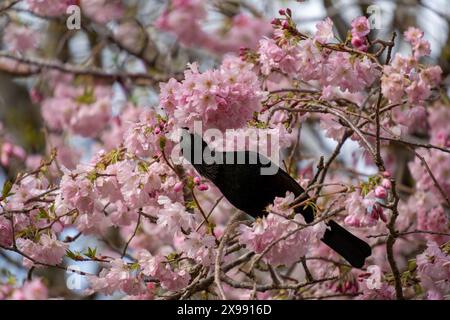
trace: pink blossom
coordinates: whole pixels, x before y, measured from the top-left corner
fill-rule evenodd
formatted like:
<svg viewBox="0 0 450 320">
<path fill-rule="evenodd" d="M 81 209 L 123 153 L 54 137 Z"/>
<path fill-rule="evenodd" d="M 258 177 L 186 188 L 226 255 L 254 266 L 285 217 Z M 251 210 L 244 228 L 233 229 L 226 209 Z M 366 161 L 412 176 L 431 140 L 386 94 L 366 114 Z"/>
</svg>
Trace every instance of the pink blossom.
<svg viewBox="0 0 450 320">
<path fill-rule="evenodd" d="M 431 87 L 435 87 L 439 85 L 442 79 L 441 77 L 442 73 L 442 70 L 440 66 L 433 66 L 426 68 L 420 72 L 420 80 L 427 84 L 427 85 Z"/>
<path fill-rule="evenodd" d="M 364 198 L 357 192 L 352 193 L 345 202 L 346 208 L 348 214 L 344 221 L 348 225 L 356 227 L 371 227 L 376 225 L 380 219 L 385 222 L 388 220 L 384 213 L 382 208 L 379 203 L 377 198 L 375 198 L 375 192 L 371 190 Z"/>
<path fill-rule="evenodd" d="M 215 237 L 209 234 L 203 235 L 197 232 L 191 232 L 189 235 L 185 236 L 183 241 L 178 245 L 178 249 L 186 254 L 186 256 L 193 259 L 197 262 L 205 266 L 209 266 L 215 262 L 215 256 L 216 252 L 214 250 L 216 246 Z"/>
<path fill-rule="evenodd" d="M 151 167 L 145 169 L 132 161 L 127 160 L 119 163 L 117 171 L 117 179 L 121 187 L 121 192 L 126 203 L 130 208 L 134 209 L 156 204 L 156 199 L 158 195 L 158 191 L 161 185 L 161 180 L 159 176 L 152 173 Z"/>
<path fill-rule="evenodd" d="M 298 63 L 296 57 L 298 50 L 296 47 L 291 46 L 279 47 L 273 39 L 262 38 L 259 43 L 259 49 L 258 51 L 260 56 L 259 59 L 263 73 L 267 75 L 273 70 L 279 69 L 286 74 L 290 74 L 296 72 L 298 69 Z"/>
<path fill-rule="evenodd" d="M 387 193 L 388 194 L 386 189 L 382 186 L 379 186 L 375 188 L 375 195 L 377 198 L 384 199 L 387 197 Z"/>
<path fill-rule="evenodd" d="M 421 30 L 417 28 L 413 27 L 409 27 L 404 33 L 404 36 L 407 41 L 412 45 L 414 46 L 415 45 L 421 41 L 424 35 L 424 32 Z"/>
<path fill-rule="evenodd" d="M 99 276 L 89 276 L 90 288 L 90 292 L 100 292 L 110 296 L 118 290 L 130 295 L 137 295 L 146 293 L 146 288 L 142 279 L 136 276 L 131 266 L 127 265 L 122 259 L 115 259 L 110 264 L 110 268 L 105 268 L 100 272 Z"/>
<path fill-rule="evenodd" d="M 450 155 L 439 151 L 439 150 L 432 149 L 424 151 L 424 150 L 419 151 L 433 173 L 442 190 L 448 195 L 450 192 L 450 181 L 447 179 L 450 175 L 450 167 L 446 164 L 450 163 Z M 416 185 L 420 190 L 431 191 L 440 196 L 440 193 L 425 167 L 422 165 L 422 161 L 417 157 L 409 165 L 409 167 L 413 176 L 416 180 Z"/>
<path fill-rule="evenodd" d="M 386 178 L 385 177 L 382 181 L 381 185 L 383 185 L 381 186 L 387 190 L 390 190 L 392 185 L 391 182 L 391 180 Z"/>
<path fill-rule="evenodd" d="M 11 159 L 12 158 L 16 158 L 20 160 L 25 160 L 26 154 L 25 150 L 21 147 L 13 144 L 9 142 L 4 142 L 1 147 L 0 156 L 0 162 L 3 166 L 8 167 Z"/>
<path fill-rule="evenodd" d="M 225 128 L 236 128 L 244 126 L 252 117 L 254 112 L 260 110 L 260 103 L 259 98 L 261 94 L 260 85 L 255 73 L 252 71 L 253 65 L 246 63 L 235 57 L 226 57 L 219 69 L 202 73 L 199 72 L 195 64 L 191 65 L 189 69 L 185 73 L 185 78 L 181 83 L 180 89 L 169 99 L 165 101 L 176 101 L 174 111 L 172 102 L 165 111 L 171 116 L 175 118 L 176 125 L 181 127 L 184 126 L 191 127 L 194 120 L 203 120 L 203 128 L 216 128 L 220 130 L 225 130 Z M 166 108 L 165 104 L 161 105 Z"/>
<path fill-rule="evenodd" d="M 421 286 L 427 290 L 427 295 L 428 299 L 442 299 L 450 293 L 450 285 L 449 281 L 450 277 L 450 256 L 439 248 L 438 244 L 430 240 L 427 244 L 427 249 L 422 254 L 418 255 L 416 259 L 418 274 L 418 276 L 421 282 Z"/>
<path fill-rule="evenodd" d="M 365 16 L 361 16 L 354 19 L 351 24 L 352 28 L 351 31 L 353 36 L 362 37 L 364 37 L 370 33 L 370 24 L 368 20 Z"/>
<path fill-rule="evenodd" d="M 447 233 L 450 231 L 448 219 L 446 209 L 440 205 L 429 209 L 425 206 L 419 207 L 417 209 L 417 221 L 418 229 L 426 231 L 445 233 Z M 434 241 L 440 244 L 444 243 L 449 240 L 450 240 L 450 236 L 445 236 L 429 234 L 423 234 L 426 239 Z"/>
<path fill-rule="evenodd" d="M 271 213 L 267 216 L 255 221 L 251 227 L 241 225 L 239 228 L 241 235 L 239 239 L 240 243 L 245 244 L 248 248 L 257 253 L 262 253 L 267 247 L 280 238 L 291 234 L 287 238 L 277 242 L 268 250 L 263 259 L 269 263 L 276 265 L 289 265 L 297 261 L 308 252 L 308 248 L 312 242 L 320 239 L 326 230 L 319 224 L 314 228 L 303 228 L 286 217 L 282 217 L 279 215 L 288 215 L 291 210 L 288 210 L 286 206 L 294 200 L 294 195 L 290 194 L 285 198 L 276 198 L 273 205 L 268 208 L 278 214 Z M 304 224 L 304 220 L 302 216 L 298 214 L 292 220 Z"/>
<path fill-rule="evenodd" d="M 14 290 L 9 298 L 11 300 L 44 300 L 48 299 L 48 289 L 43 283 L 42 279 L 33 279 L 33 280 L 25 282 L 21 288 L 17 288 Z"/>
<path fill-rule="evenodd" d="M 197 188 L 201 191 L 205 191 L 209 189 L 208 185 L 206 184 L 199 184 Z"/>
<path fill-rule="evenodd" d="M 361 51 L 367 51 L 368 48 L 367 43 L 365 39 L 358 36 L 353 36 L 351 42 L 352 46 Z"/>
<path fill-rule="evenodd" d="M 385 282 L 381 283 L 381 287 L 378 289 L 370 289 L 366 286 L 364 282 L 363 281 L 362 288 L 362 294 L 357 297 L 358 300 L 394 300 L 396 296 L 395 295 L 395 289 L 391 286 L 389 285 Z"/>
<path fill-rule="evenodd" d="M 99 23 L 104 24 L 114 20 L 120 19 L 124 15 L 125 11 L 124 5 L 122 4 L 121 0 L 80 0 L 80 3 L 83 13 L 95 21 Z"/>
<path fill-rule="evenodd" d="M 3 216 L 0 216 L 0 245 L 6 247 L 8 247 L 12 245 L 12 237 L 13 237 L 12 233 L 12 229 L 11 222 Z"/>
<path fill-rule="evenodd" d="M 163 206 L 160 210 L 159 208 L 157 224 L 167 229 L 169 233 L 174 234 L 179 234 L 190 230 L 195 228 L 195 221 L 193 216 L 187 212 L 185 207 L 180 203 L 176 202 L 172 202 L 169 198 L 161 195 L 158 199 L 158 203 Z"/>
<path fill-rule="evenodd" d="M 95 193 L 92 184 L 86 176 L 78 174 L 82 169 L 81 167 L 77 167 L 77 171 L 73 172 L 68 172 L 62 177 L 61 186 L 61 191 L 64 201 L 65 201 L 72 206 L 77 209 L 82 213 L 90 213 L 93 211 L 95 198 Z"/>
<path fill-rule="evenodd" d="M 316 28 L 317 30 L 315 34 L 314 39 L 320 43 L 326 43 L 334 38 L 333 29 L 333 22 L 328 16 L 325 20 L 320 22 L 316 24 Z"/>
<path fill-rule="evenodd" d="M 25 0 L 28 6 L 31 11 L 37 14 L 47 16 L 58 16 L 65 15 L 68 6 L 76 4 L 76 0 Z"/>
<path fill-rule="evenodd" d="M 183 288 L 188 285 L 190 279 L 190 275 L 185 270 L 181 269 L 176 271 L 172 269 L 169 263 L 165 263 L 164 259 L 161 255 L 153 256 L 147 251 L 143 250 L 138 253 L 138 262 L 142 269 L 143 274 L 148 276 L 152 276 L 156 278 L 161 282 L 161 286 L 166 289 L 171 291 L 175 291 Z"/>
<path fill-rule="evenodd" d="M 165 124 L 161 121 L 157 121 L 158 117 L 155 111 L 141 114 L 141 121 L 130 126 L 124 135 L 124 145 L 129 151 L 140 157 L 147 157 L 155 155 L 160 149 L 159 141 L 162 136 L 161 132 L 161 128 Z"/>
<path fill-rule="evenodd" d="M 109 98 L 100 99 L 93 104 L 88 106 L 81 105 L 77 112 L 72 115 L 70 122 L 70 126 L 74 133 L 79 134 L 85 137 L 95 137 L 106 125 L 110 117 L 111 107 Z"/>
<path fill-rule="evenodd" d="M 28 27 L 9 24 L 4 30 L 4 36 L 3 40 L 9 49 L 14 51 L 25 52 L 29 50 L 36 49 L 38 45 L 38 40 L 39 40 L 38 36 L 35 31 Z"/>
<path fill-rule="evenodd" d="M 229 28 L 224 33 L 221 29 L 208 34 L 205 42 L 201 45 L 214 52 L 219 53 L 236 52 L 241 48 L 257 49 L 259 39 L 269 35 L 272 33 L 272 29 L 269 23 L 264 19 L 243 13 L 239 13 L 232 18 Z"/>
<path fill-rule="evenodd" d="M 42 263 L 54 265 L 58 265 L 62 260 L 66 253 L 67 245 L 62 242 L 58 240 L 53 236 L 49 236 L 45 234 L 42 234 L 38 243 L 36 243 L 28 239 L 19 238 L 16 242 L 19 249 L 37 262 Z M 30 266 L 42 267 L 42 265 L 36 264 L 35 266 L 34 262 L 28 259 L 24 259 L 24 265 L 28 268 L 32 267 Z"/>
<path fill-rule="evenodd" d="M 183 188 L 183 183 L 181 182 L 177 182 L 175 185 L 173 190 L 176 192 L 180 192 Z"/>
<path fill-rule="evenodd" d="M 178 38 L 183 45 L 188 46 L 208 42 L 208 35 L 201 29 L 200 20 L 206 16 L 206 12 L 204 7 L 204 3 L 200 0 L 177 0 L 172 2 L 170 7 L 162 13 L 155 23 L 156 27 L 162 30 L 173 32 Z"/>
<path fill-rule="evenodd" d="M 403 97 L 405 88 L 407 82 L 405 78 L 402 74 L 396 73 L 387 73 L 385 71 L 381 79 L 382 92 L 384 96 L 388 98 L 391 103 L 399 103 Z"/>
</svg>

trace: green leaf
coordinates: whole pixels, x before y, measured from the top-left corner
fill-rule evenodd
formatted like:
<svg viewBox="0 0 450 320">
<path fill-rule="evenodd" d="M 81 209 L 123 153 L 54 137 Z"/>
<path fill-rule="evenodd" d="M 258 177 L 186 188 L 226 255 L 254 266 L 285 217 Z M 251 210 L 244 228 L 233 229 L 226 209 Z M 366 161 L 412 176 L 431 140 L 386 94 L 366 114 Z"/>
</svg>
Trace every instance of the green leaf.
<svg viewBox="0 0 450 320">
<path fill-rule="evenodd" d="M 193 200 L 186 202 L 186 208 L 189 209 L 193 209 L 197 208 L 197 205 L 194 200 Z"/>
<path fill-rule="evenodd" d="M 71 259 L 77 261 L 82 260 L 83 258 L 79 252 L 74 252 L 69 249 L 67 249 L 66 252 L 66 256 Z"/>
<path fill-rule="evenodd" d="M 38 218 L 41 219 L 46 219 L 50 218 L 48 212 L 43 208 L 39 208 L 39 213 Z"/>
<path fill-rule="evenodd" d="M 79 96 L 76 98 L 76 102 L 80 103 L 81 104 L 92 104 L 96 102 L 96 98 L 94 92 L 95 91 L 91 88 L 86 88 L 83 94 Z"/>
<path fill-rule="evenodd" d="M 408 262 L 408 270 L 411 272 L 415 271 L 417 267 L 416 259 L 410 259 Z"/>
<path fill-rule="evenodd" d="M 94 259 L 96 258 L 96 254 L 97 248 L 93 248 L 93 249 L 90 247 L 88 247 L 87 252 L 83 254 L 89 258 Z"/>
<path fill-rule="evenodd" d="M 2 194 L 2 198 L 4 199 L 11 195 L 10 192 L 12 188 L 13 184 L 11 181 L 7 180 L 6 180 L 3 187 Z"/>
<path fill-rule="evenodd" d="M 161 136 L 159 140 L 160 149 L 163 150 L 165 148 L 166 144 L 166 138 L 163 136 Z"/>
</svg>

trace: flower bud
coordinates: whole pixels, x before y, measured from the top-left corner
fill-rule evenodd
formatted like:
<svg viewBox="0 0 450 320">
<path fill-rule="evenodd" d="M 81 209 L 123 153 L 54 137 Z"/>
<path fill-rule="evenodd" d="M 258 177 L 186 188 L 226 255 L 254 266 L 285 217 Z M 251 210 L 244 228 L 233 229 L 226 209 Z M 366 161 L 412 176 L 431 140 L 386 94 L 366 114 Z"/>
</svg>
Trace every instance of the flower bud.
<svg viewBox="0 0 450 320">
<path fill-rule="evenodd" d="M 378 186 L 377 188 L 376 186 L 375 192 L 375 196 L 380 199 L 385 199 L 387 196 L 387 190 L 382 186 Z"/>
<path fill-rule="evenodd" d="M 273 20 L 272 18 L 271 24 L 274 25 L 281 25 L 281 23 L 280 19 L 276 18 L 274 18 Z"/>
<path fill-rule="evenodd" d="M 208 185 L 204 184 L 200 184 L 198 187 L 198 190 L 203 191 L 205 191 L 209 189 Z"/>
<path fill-rule="evenodd" d="M 383 177 L 388 178 L 392 177 L 391 176 L 390 172 L 386 171 L 382 172 Z"/>
<path fill-rule="evenodd" d="M 385 178 L 386 179 L 383 179 L 381 184 L 384 188 L 388 190 L 391 189 L 391 182 L 390 180 Z"/>
<path fill-rule="evenodd" d="M 199 185 L 201 182 L 201 178 L 197 176 L 193 179 L 194 184 Z"/>
<path fill-rule="evenodd" d="M 179 182 L 175 184 L 173 188 L 174 191 L 177 192 L 181 191 L 183 188 L 183 183 L 181 182 Z"/>
</svg>

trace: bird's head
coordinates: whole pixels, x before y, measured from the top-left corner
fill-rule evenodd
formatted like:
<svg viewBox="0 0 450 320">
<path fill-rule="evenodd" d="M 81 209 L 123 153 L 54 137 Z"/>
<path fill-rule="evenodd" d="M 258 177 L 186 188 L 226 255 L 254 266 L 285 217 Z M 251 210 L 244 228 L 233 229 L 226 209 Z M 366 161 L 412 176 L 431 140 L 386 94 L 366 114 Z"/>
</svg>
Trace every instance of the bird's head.
<svg viewBox="0 0 450 320">
<path fill-rule="evenodd" d="M 209 147 L 205 141 L 204 142 L 200 135 L 191 133 L 188 128 L 184 127 L 180 129 L 181 131 L 180 139 L 181 155 L 192 164 L 203 164 L 203 154 L 204 150 Z"/>
</svg>

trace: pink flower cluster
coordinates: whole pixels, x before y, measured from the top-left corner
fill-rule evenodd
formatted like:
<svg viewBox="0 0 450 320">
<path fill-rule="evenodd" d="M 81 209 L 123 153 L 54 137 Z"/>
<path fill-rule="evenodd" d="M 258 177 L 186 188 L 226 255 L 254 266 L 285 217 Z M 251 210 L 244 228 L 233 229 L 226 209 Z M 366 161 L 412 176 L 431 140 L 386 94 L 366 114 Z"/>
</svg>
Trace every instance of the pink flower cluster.
<svg viewBox="0 0 450 320">
<path fill-rule="evenodd" d="M 0 300 L 44 300 L 48 299 L 48 289 L 45 285 L 42 279 L 34 279 L 30 281 L 26 281 L 21 287 L 16 287 L 10 284 L 0 284 Z"/>
<path fill-rule="evenodd" d="M 354 57 L 350 53 L 333 51 L 316 44 L 324 43 L 334 37 L 332 29 L 332 20 L 326 20 L 317 25 L 317 31 L 314 39 L 309 38 L 298 41 L 294 41 L 286 37 L 284 33 L 276 32 L 275 39 L 264 39 L 260 41 L 260 46 L 258 51 L 261 68 L 262 73 L 267 75 L 272 71 L 280 71 L 292 78 L 304 81 L 318 81 L 322 87 L 334 86 L 339 88 L 343 91 L 358 92 L 363 90 L 372 84 L 379 75 L 379 72 L 376 65 L 365 56 Z M 281 28 L 278 24 L 274 28 Z"/>
<path fill-rule="evenodd" d="M 15 145 L 9 142 L 5 142 L 1 145 L 0 150 L 0 162 L 2 166 L 6 167 L 9 165 L 12 158 L 16 158 L 23 161 L 26 157 L 26 153 L 24 149 L 21 147 L 17 145 Z"/>
<path fill-rule="evenodd" d="M 163 140 L 166 123 L 153 112 L 145 112 L 141 114 L 140 121 L 130 126 L 124 135 L 124 145 L 128 151 L 140 157 L 148 157 L 157 154 L 160 150 L 159 144 L 161 138 Z"/>
<path fill-rule="evenodd" d="M 427 299 L 436 299 L 441 300 L 450 293 L 450 256 L 448 250 L 445 253 L 434 241 L 429 241 L 427 245 L 427 249 L 421 254 L 417 256 L 416 260 L 417 266 L 417 272 L 422 285 L 427 291 Z"/>
<path fill-rule="evenodd" d="M 429 42 L 424 39 L 423 40 L 424 34 L 424 32 L 417 28 L 413 27 L 409 27 L 408 30 L 406 30 L 404 34 L 406 41 L 408 41 L 412 47 L 413 53 L 414 58 L 417 59 L 423 56 L 427 56 L 431 53 L 430 44 Z"/>
<path fill-rule="evenodd" d="M 170 118 L 174 119 L 176 127 L 192 127 L 194 120 L 201 120 L 204 128 L 215 128 L 222 130 L 242 127 L 252 118 L 253 113 L 260 110 L 260 104 L 261 90 L 259 81 L 256 74 L 253 70 L 253 65 L 242 61 L 238 58 L 229 56 L 225 58 L 219 69 L 211 70 L 201 73 L 196 64 L 191 64 L 189 69 L 185 73 L 185 79 L 180 82 L 172 79 L 167 83 L 161 85 L 160 103 Z"/>
<path fill-rule="evenodd" d="M 440 83 L 442 71 L 439 66 L 424 67 L 420 67 L 417 60 L 423 55 L 428 55 L 429 51 L 422 52 L 419 55 L 415 46 L 419 43 L 422 48 L 426 44 L 429 48 L 429 43 L 421 38 L 424 34 L 420 30 L 413 28 L 405 32 L 405 36 L 413 46 L 413 56 L 405 57 L 398 53 L 395 56 L 390 65 L 383 66 L 382 87 L 382 93 L 393 103 L 400 103 L 402 99 L 406 94 L 410 104 L 419 105 L 423 103 L 431 94 L 431 89 L 435 87 Z M 413 37 L 417 33 L 423 35 Z"/>
<path fill-rule="evenodd" d="M 311 228 L 302 228 L 300 224 L 306 224 L 303 218 L 300 214 L 296 214 L 292 220 L 287 216 L 292 215 L 292 209 L 288 209 L 288 205 L 295 199 L 294 195 L 291 193 L 284 198 L 276 198 L 273 205 L 268 207 L 269 215 L 255 221 L 251 227 L 241 225 L 239 229 L 241 234 L 239 240 L 243 244 L 256 253 L 262 253 L 270 245 L 271 247 L 263 257 L 263 260 L 274 265 L 289 265 L 299 261 L 300 258 L 306 255 L 311 244 L 322 238 L 326 228 L 324 223 L 319 223 Z"/>
<path fill-rule="evenodd" d="M 177 270 L 173 270 L 170 264 L 163 257 L 159 256 L 152 256 L 149 252 L 145 251 L 140 251 L 138 255 L 138 261 L 139 265 L 142 269 L 142 273 L 145 275 L 154 277 L 160 281 L 162 287 L 166 289 L 171 291 L 175 291 L 180 289 L 188 285 L 190 280 L 190 274 L 183 269 Z"/>
<path fill-rule="evenodd" d="M 132 266 L 127 264 L 121 259 L 116 259 L 110 262 L 110 268 L 104 268 L 98 276 L 89 276 L 90 290 L 89 288 L 88 293 L 93 292 L 100 292 L 109 295 L 119 291 L 123 292 L 129 295 L 139 295 L 147 293 L 147 288 L 142 280 L 136 276 L 136 270 Z"/>
<path fill-rule="evenodd" d="M 123 17 L 125 13 L 125 8 L 121 0 L 79 0 L 83 13 L 85 14 L 96 22 L 103 24 L 107 23 L 111 21 L 119 19 Z"/>
<path fill-rule="evenodd" d="M 111 92 L 109 87 L 100 85 L 96 85 L 92 88 L 88 87 L 79 87 L 71 85 L 71 79 L 65 79 L 55 84 L 53 96 L 46 99 L 42 102 L 42 116 L 51 130 L 67 130 L 73 133 L 86 137 L 96 137 L 107 124 L 111 116 Z"/>
<path fill-rule="evenodd" d="M 53 17 L 58 16 L 65 15 L 67 9 L 70 5 L 74 5 L 78 4 L 78 0 L 25 0 L 30 10 L 38 15 L 49 16 Z"/>
<path fill-rule="evenodd" d="M 345 204 L 348 214 L 344 221 L 346 224 L 354 227 L 368 227 L 377 225 L 378 221 L 381 220 L 387 223 L 387 218 L 382 206 L 387 198 L 391 185 L 389 178 L 384 178 L 379 186 L 378 186 L 363 197 L 359 192 L 354 192 L 345 200 Z"/>
<path fill-rule="evenodd" d="M 35 242 L 29 239 L 21 238 L 17 240 L 17 245 L 19 249 L 29 257 L 35 260 L 36 264 L 32 261 L 27 258 L 24 259 L 24 267 L 31 268 L 32 266 L 39 267 L 43 267 L 39 263 L 54 265 L 58 265 L 62 262 L 62 258 L 65 256 L 66 252 L 68 246 L 54 237 L 51 237 L 45 234 L 41 234 L 39 242 Z"/>
<path fill-rule="evenodd" d="M 229 52 L 235 52 L 242 47 L 254 49 L 257 45 L 257 41 L 263 36 L 271 34 L 270 24 L 262 18 L 258 18 L 242 13 L 235 15 L 227 22 L 228 26 L 225 28 L 211 32 L 207 32 L 203 29 L 202 24 L 206 17 L 205 2 L 200 0 L 174 0 L 170 5 L 157 20 L 155 24 L 159 29 L 174 33 L 182 45 L 190 47 L 199 47 L 204 48 L 216 53 L 221 54 Z"/>
<path fill-rule="evenodd" d="M 25 26 L 21 26 L 13 24 L 9 24 L 4 30 L 4 36 L 3 40 L 6 45 L 10 50 L 19 52 L 24 53 L 30 50 L 36 49 L 38 46 L 39 35 L 35 31 L 29 27 Z"/>
<path fill-rule="evenodd" d="M 366 38 L 365 38 L 370 32 L 370 24 L 367 18 L 363 16 L 362 16 L 353 20 L 351 24 L 352 28 L 351 31 L 352 37 L 352 41 L 351 39 L 352 46 L 361 51 L 367 51 L 368 47 Z"/>
</svg>

